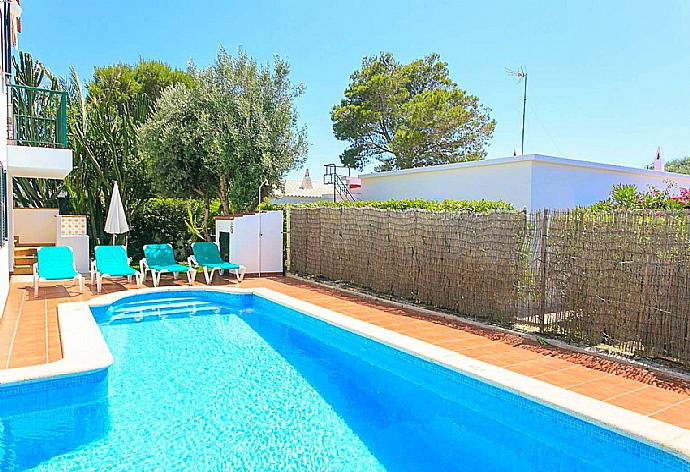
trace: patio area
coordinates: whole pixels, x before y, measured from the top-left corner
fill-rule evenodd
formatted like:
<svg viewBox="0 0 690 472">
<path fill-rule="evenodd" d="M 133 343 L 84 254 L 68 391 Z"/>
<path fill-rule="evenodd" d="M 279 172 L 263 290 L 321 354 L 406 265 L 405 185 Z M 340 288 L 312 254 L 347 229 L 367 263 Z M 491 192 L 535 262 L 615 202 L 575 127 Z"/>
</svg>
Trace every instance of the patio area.
<svg viewBox="0 0 690 472">
<path fill-rule="evenodd" d="M 460 322 L 451 322 L 442 318 L 433 318 L 418 310 L 359 296 L 290 277 L 249 278 L 240 285 L 244 288 L 264 287 L 378 326 L 434 344 L 472 358 L 527 376 L 690 430 L 690 383 L 660 374 L 650 370 L 589 355 L 538 344 L 513 335 Z M 15 368 L 55 361 L 62 357 L 59 329 L 57 323 L 57 304 L 86 300 L 95 296 L 87 282 L 83 295 L 79 293 L 77 287 L 52 286 L 42 287 L 38 298 L 34 298 L 28 278 L 14 277 L 3 318 L 0 322 L 0 368 Z M 108 282 L 103 285 L 103 293 L 122 290 L 135 290 L 135 287 Z"/>
</svg>

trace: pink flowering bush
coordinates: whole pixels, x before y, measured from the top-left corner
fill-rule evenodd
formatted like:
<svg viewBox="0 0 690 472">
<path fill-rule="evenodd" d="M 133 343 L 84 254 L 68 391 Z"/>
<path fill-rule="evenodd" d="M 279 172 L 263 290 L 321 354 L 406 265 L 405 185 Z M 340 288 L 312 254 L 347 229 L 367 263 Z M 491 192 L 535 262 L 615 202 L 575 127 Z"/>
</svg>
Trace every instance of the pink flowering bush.
<svg viewBox="0 0 690 472">
<path fill-rule="evenodd" d="M 663 190 L 650 185 L 648 190 L 644 192 L 639 191 L 635 185 L 618 185 L 614 186 L 608 198 L 589 207 L 594 210 L 603 211 L 622 209 L 640 209 L 659 210 L 690 209 L 690 189 L 686 188 L 678 188 L 674 185 L 670 183 Z"/>
</svg>

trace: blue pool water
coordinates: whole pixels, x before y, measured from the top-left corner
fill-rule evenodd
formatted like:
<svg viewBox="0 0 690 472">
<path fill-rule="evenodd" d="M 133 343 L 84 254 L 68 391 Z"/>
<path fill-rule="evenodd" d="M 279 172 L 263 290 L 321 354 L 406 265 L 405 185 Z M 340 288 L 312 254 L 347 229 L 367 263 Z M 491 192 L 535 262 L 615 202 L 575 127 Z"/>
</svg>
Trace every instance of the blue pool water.
<svg viewBox="0 0 690 472">
<path fill-rule="evenodd" d="M 110 306 L 92 310 L 115 360 L 108 372 L 96 372 L 87 376 L 0 390 L 0 470 L 166 470 L 439 471 L 655 471 L 690 470 L 688 462 L 650 446 L 348 332 L 253 295 L 233 295 L 211 291 L 180 291 L 142 294 L 124 299 Z"/>
</svg>

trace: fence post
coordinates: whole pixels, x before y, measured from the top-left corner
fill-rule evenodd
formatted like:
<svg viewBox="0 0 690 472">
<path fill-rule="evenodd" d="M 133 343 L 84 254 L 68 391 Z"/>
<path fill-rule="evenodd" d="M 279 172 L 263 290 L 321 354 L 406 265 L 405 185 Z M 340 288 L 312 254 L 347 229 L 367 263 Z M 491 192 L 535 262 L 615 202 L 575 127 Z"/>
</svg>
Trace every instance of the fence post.
<svg viewBox="0 0 690 472">
<path fill-rule="evenodd" d="M 541 234 L 541 263 L 540 300 L 539 325 L 539 332 L 543 333 L 545 329 L 546 299 L 547 254 L 547 237 L 548 225 L 549 211 L 546 207 L 543 211 Z"/>
</svg>

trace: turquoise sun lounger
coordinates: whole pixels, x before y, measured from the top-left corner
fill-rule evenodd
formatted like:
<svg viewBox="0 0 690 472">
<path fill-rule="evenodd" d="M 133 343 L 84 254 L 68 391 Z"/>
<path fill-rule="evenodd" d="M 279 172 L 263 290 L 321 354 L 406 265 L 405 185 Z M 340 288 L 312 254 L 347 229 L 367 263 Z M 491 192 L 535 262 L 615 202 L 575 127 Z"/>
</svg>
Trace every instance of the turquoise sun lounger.
<svg viewBox="0 0 690 472">
<path fill-rule="evenodd" d="M 189 284 L 192 285 L 195 278 L 195 270 L 188 266 L 180 264 L 175 260 L 172 246 L 169 244 L 151 244 L 143 246 L 143 249 L 145 258 L 140 261 L 140 266 L 145 280 L 147 271 L 151 272 L 153 282 L 155 287 L 159 286 L 161 275 L 165 273 L 172 273 L 176 280 L 178 273 L 186 273 L 188 278 Z"/>
<path fill-rule="evenodd" d="M 188 260 L 190 267 L 202 267 L 207 284 L 211 283 L 215 271 L 218 270 L 221 276 L 225 270 L 232 271 L 236 275 L 238 282 L 241 282 L 246 271 L 245 266 L 238 264 L 228 262 L 223 260 L 221 256 L 217 245 L 212 242 L 197 242 L 192 244 L 193 255 L 190 256 Z"/>
<path fill-rule="evenodd" d="M 142 282 L 142 274 L 130 266 L 132 260 L 128 256 L 125 246 L 96 246 L 94 252 L 94 259 L 91 264 L 91 285 L 93 286 L 95 280 L 98 294 L 102 288 L 102 280 L 106 277 L 126 277 L 130 284 L 133 275 L 136 279 L 137 287 L 140 287 Z"/>
<path fill-rule="evenodd" d="M 38 296 L 40 281 L 50 281 L 73 280 L 79 283 L 80 292 L 83 292 L 83 276 L 76 271 L 72 247 L 66 246 L 46 246 L 38 249 L 37 254 L 37 261 L 33 266 L 33 274 L 34 296 Z"/>
</svg>

